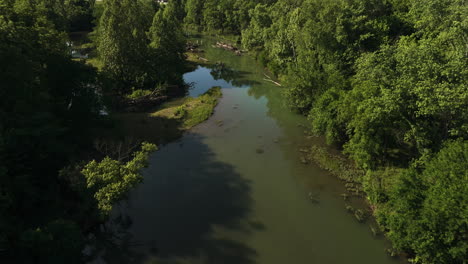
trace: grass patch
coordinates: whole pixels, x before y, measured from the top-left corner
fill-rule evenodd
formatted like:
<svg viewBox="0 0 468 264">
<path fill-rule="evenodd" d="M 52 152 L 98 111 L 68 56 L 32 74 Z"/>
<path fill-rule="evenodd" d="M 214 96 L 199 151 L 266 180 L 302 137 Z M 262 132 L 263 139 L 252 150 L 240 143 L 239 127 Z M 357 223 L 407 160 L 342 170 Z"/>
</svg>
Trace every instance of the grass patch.
<svg viewBox="0 0 468 264">
<path fill-rule="evenodd" d="M 91 57 L 93 58 L 86 59 L 86 63 L 96 68 L 100 71 L 101 71 L 104 65 L 97 57 Z"/>
<path fill-rule="evenodd" d="M 201 56 L 197 53 L 189 52 L 184 53 L 186 54 L 186 59 L 187 61 L 197 63 L 202 61 L 198 58 Z"/>
<path fill-rule="evenodd" d="M 150 95 L 153 92 L 149 90 L 137 89 L 138 90 L 134 90 L 130 95 L 129 93 L 126 97 L 130 99 L 137 99 L 144 96 Z"/>
<path fill-rule="evenodd" d="M 175 140 L 182 136 L 183 132 L 208 119 L 212 114 L 214 109 L 217 104 L 219 99 L 222 95 L 220 87 L 213 87 L 204 94 L 196 98 L 187 97 L 174 99 L 163 104 L 153 112 L 135 113 L 117 113 L 112 116 L 118 125 L 118 129 L 114 133 L 158 144 L 164 144 Z"/>
<path fill-rule="evenodd" d="M 218 102 L 218 100 L 222 95 L 220 87 L 213 87 L 205 93 L 197 98 L 193 98 L 189 97 L 182 100 L 177 101 L 176 105 L 163 104 L 164 109 L 155 112 L 150 115 L 156 117 L 162 117 L 176 119 L 180 119 L 181 123 L 181 128 L 185 130 L 189 129 L 198 124 L 208 119 L 212 114 L 214 109 Z"/>
</svg>

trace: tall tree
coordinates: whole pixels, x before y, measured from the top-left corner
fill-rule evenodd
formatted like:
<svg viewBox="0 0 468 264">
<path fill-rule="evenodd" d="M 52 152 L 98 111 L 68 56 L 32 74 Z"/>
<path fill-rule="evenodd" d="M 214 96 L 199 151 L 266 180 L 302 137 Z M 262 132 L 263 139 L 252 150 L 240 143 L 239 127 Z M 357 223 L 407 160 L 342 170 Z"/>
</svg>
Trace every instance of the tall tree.
<svg viewBox="0 0 468 264">
<path fill-rule="evenodd" d="M 203 10 L 203 3 L 205 3 L 201 0 L 187 0 L 185 7 L 186 15 L 185 19 L 185 23 L 190 24 L 188 25 L 196 26 L 197 30 L 201 26 L 203 18 L 202 14 Z"/>
<path fill-rule="evenodd" d="M 164 9 L 160 9 L 154 16 L 152 25 L 149 31 L 149 36 L 151 41 L 150 46 L 156 59 L 155 60 L 155 66 L 159 80 L 159 82 L 174 83 L 181 83 L 181 72 L 182 72 L 185 59 L 185 45 L 186 41 L 182 29 L 182 25 L 177 16 L 179 8 L 175 1 L 171 1 Z"/>
<path fill-rule="evenodd" d="M 98 52 L 103 64 L 103 71 L 109 74 L 113 79 L 118 80 L 118 92 L 123 93 L 130 91 L 133 87 L 137 89 L 146 87 L 152 83 L 152 74 L 148 72 L 149 64 L 148 39 L 146 35 L 145 20 L 141 15 L 142 13 L 137 0 L 106 0 L 104 3 L 104 10 L 99 24 L 98 35 Z"/>
<path fill-rule="evenodd" d="M 440 152 L 433 157 L 422 161 L 418 164 L 402 172 L 391 192 L 391 198 L 387 205 L 380 210 L 378 214 L 379 219 L 388 230 L 389 237 L 397 249 L 405 250 L 414 254 L 416 263 L 463 263 L 468 258 L 468 242 L 467 238 L 468 226 L 468 184 L 468 142 L 461 140 L 446 142 Z"/>
</svg>

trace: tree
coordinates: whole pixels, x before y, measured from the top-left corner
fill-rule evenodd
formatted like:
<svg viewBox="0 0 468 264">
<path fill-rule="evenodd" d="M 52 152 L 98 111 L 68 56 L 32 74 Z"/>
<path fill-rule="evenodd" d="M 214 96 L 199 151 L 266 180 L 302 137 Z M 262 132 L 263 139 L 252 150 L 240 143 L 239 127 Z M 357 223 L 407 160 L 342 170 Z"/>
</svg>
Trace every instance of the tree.
<svg viewBox="0 0 468 264">
<path fill-rule="evenodd" d="M 185 7 L 186 14 L 187 14 L 184 20 L 186 24 L 190 25 L 195 26 L 199 29 L 200 25 L 201 27 L 203 16 L 202 18 L 203 7 L 203 3 L 205 3 L 201 0 L 187 0 Z"/>
<path fill-rule="evenodd" d="M 468 256 L 468 242 L 467 238 L 468 226 L 468 187 L 466 183 L 468 179 L 468 141 L 457 140 L 447 142 L 441 150 L 432 158 L 422 162 L 401 173 L 398 183 L 394 187 L 391 193 L 390 201 L 379 215 L 379 219 L 389 231 L 388 235 L 397 249 L 415 253 L 414 260 L 418 263 L 463 263 Z"/>
<path fill-rule="evenodd" d="M 185 45 L 186 41 L 182 31 L 182 26 L 177 17 L 177 12 L 178 8 L 175 2 L 171 1 L 164 9 L 160 9 L 154 16 L 152 25 L 149 31 L 149 37 L 151 41 L 150 46 L 154 59 L 154 66 L 157 73 L 159 83 L 182 83 L 181 74 L 183 70 L 185 61 Z"/>
<path fill-rule="evenodd" d="M 221 32 L 224 28 L 223 27 L 223 23 L 225 20 L 224 12 L 222 11 L 220 2 L 215 0 L 206 0 L 208 1 L 204 1 L 204 5 L 202 15 L 203 13 L 203 24 L 205 29 L 209 31 L 221 30 Z"/>
<path fill-rule="evenodd" d="M 98 30 L 98 50 L 99 56 L 103 64 L 103 71 L 109 74 L 115 80 L 117 80 L 118 92 L 125 93 L 132 90 L 132 88 L 139 89 L 147 87 L 152 87 L 154 83 L 150 69 L 148 45 L 149 41 L 146 35 L 145 20 L 141 15 L 142 14 L 137 0 L 123 0 L 121 1 L 113 0 L 104 1 L 104 11 L 101 17 Z"/>
<path fill-rule="evenodd" d="M 100 162 L 92 161 L 85 166 L 82 172 L 86 179 L 88 188 L 91 188 L 98 203 L 98 207 L 104 216 L 107 216 L 111 211 L 114 204 L 125 198 L 125 197 L 130 190 L 143 180 L 141 173 L 141 169 L 148 166 L 148 161 L 149 155 L 157 149 L 155 145 L 147 143 L 142 143 L 141 150 L 135 153 L 132 159 L 124 164 L 121 160 L 114 160 L 107 156 Z"/>
<path fill-rule="evenodd" d="M 250 25 L 249 27 L 245 29 L 242 33 L 242 42 L 244 46 L 248 48 L 261 47 L 264 43 L 265 39 L 265 35 L 264 31 L 272 25 L 272 21 L 268 13 L 268 6 L 259 4 L 253 9 L 248 12 L 251 18 Z"/>
</svg>

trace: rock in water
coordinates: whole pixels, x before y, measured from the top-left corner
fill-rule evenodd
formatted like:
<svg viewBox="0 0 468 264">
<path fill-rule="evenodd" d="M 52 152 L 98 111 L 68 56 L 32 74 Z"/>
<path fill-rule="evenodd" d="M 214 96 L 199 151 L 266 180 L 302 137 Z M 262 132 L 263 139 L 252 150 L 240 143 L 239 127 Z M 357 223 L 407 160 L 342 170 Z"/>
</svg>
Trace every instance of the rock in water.
<svg viewBox="0 0 468 264">
<path fill-rule="evenodd" d="M 318 204 L 320 201 L 318 194 L 314 194 L 311 192 L 309 192 L 308 196 L 312 203 L 314 204 Z"/>
</svg>

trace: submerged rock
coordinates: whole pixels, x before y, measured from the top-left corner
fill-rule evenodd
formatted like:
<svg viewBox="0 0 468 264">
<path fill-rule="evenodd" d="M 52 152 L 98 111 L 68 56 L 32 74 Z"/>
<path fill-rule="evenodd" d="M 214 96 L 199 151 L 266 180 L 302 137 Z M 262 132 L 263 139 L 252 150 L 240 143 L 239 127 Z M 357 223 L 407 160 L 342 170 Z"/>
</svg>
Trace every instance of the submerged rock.
<svg viewBox="0 0 468 264">
<path fill-rule="evenodd" d="M 299 152 L 304 153 L 308 153 L 311 151 L 307 148 L 301 148 L 300 147 Z"/>
<path fill-rule="evenodd" d="M 313 204 L 318 204 L 320 202 L 319 195 L 317 194 L 315 194 L 311 192 L 310 193 L 309 191 L 308 196 L 310 200 Z"/>
<path fill-rule="evenodd" d="M 373 225 L 370 225 L 370 229 L 373 235 L 374 237 L 375 235 L 375 237 L 380 235 L 380 231 L 379 228 Z"/>
<path fill-rule="evenodd" d="M 354 215 L 356 219 L 360 222 L 362 222 L 366 220 L 366 216 L 365 212 L 360 209 L 358 209 L 354 211 Z"/>
<path fill-rule="evenodd" d="M 386 249 L 387 254 L 392 257 L 396 257 L 398 254 L 398 253 L 395 249 L 391 248 L 387 248 L 389 249 Z"/>
<path fill-rule="evenodd" d="M 349 199 L 349 195 L 345 193 L 344 193 L 339 196 L 342 196 L 344 201 L 347 201 Z"/>
<path fill-rule="evenodd" d="M 346 209 L 349 213 L 353 213 L 354 212 L 354 208 L 350 205 L 346 205 L 345 209 L 346 207 Z"/>
</svg>

